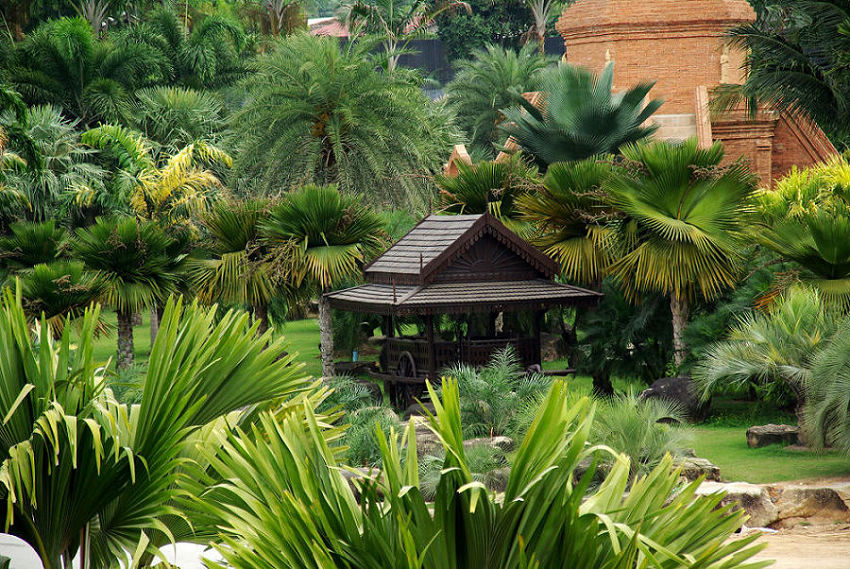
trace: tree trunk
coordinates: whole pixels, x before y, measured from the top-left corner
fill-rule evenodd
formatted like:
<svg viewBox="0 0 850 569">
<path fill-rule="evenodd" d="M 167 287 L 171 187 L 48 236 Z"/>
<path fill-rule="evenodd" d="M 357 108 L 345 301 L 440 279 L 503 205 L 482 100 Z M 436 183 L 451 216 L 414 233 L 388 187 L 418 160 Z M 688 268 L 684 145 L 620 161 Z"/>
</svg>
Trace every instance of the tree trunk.
<svg viewBox="0 0 850 569">
<path fill-rule="evenodd" d="M 542 34 L 538 32 L 538 41 L 539 51 L 541 55 L 545 55 L 545 29 Z"/>
<path fill-rule="evenodd" d="M 152 349 L 156 339 L 158 333 L 160 322 L 160 312 L 158 306 L 155 302 L 151 307 L 150 312 L 150 344 Z"/>
<path fill-rule="evenodd" d="M 670 305 L 672 317 L 673 346 L 674 350 L 674 362 L 677 368 L 683 363 L 686 353 L 686 347 L 684 343 L 683 334 L 688 322 L 688 312 L 689 308 L 687 299 L 679 296 L 675 291 L 670 298 Z"/>
<path fill-rule="evenodd" d="M 266 333 L 269 327 L 268 314 L 268 308 L 266 304 L 257 304 L 253 306 L 253 315 L 255 320 L 259 323 L 257 331 L 257 335 L 260 336 Z"/>
<path fill-rule="evenodd" d="M 609 397 L 614 395 L 614 390 L 612 382 L 611 383 L 610 372 L 605 365 L 605 369 L 597 371 L 592 374 L 593 388 L 593 394 L 599 397 Z"/>
<path fill-rule="evenodd" d="M 125 312 L 120 310 L 117 312 L 118 332 L 117 347 L 118 351 L 117 358 L 117 369 L 124 369 L 133 365 L 134 361 L 133 315 L 133 312 Z"/>
<path fill-rule="evenodd" d="M 328 378 L 335 375 L 334 362 L 334 351 L 330 305 L 323 293 L 328 292 L 324 290 L 319 294 L 318 305 L 318 311 L 320 334 L 320 348 L 322 364 L 322 374 L 323 378 Z"/>
</svg>

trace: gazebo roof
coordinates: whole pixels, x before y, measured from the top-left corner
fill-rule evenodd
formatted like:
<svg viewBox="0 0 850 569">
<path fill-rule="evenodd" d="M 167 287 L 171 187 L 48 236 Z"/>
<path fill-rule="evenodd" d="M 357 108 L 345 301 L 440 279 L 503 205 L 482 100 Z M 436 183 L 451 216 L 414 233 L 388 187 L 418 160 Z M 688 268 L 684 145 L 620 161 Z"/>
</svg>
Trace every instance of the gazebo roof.
<svg viewBox="0 0 850 569">
<path fill-rule="evenodd" d="M 504 311 L 525 309 L 542 310 L 555 306 L 595 303 L 601 297 L 600 293 L 552 281 L 558 270 L 558 264 L 522 239 L 489 214 L 451 216 L 429 215 L 382 255 L 364 268 L 366 284 L 326 294 L 332 307 L 351 311 L 385 314 L 424 314 Z"/>
</svg>

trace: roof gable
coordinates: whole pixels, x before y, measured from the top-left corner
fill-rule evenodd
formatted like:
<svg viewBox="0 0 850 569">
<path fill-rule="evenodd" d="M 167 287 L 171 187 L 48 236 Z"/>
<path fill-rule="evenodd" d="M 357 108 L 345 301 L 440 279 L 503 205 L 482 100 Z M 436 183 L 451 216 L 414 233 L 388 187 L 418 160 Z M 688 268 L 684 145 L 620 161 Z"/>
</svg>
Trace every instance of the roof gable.
<svg viewBox="0 0 850 569">
<path fill-rule="evenodd" d="M 506 249 L 511 255 L 490 254 L 490 258 L 512 258 L 512 270 L 502 275 L 491 274 L 479 275 L 472 270 L 465 279 L 461 276 L 462 270 L 453 271 L 452 280 L 491 280 L 498 277 L 502 280 L 512 280 L 512 273 L 516 273 L 517 257 L 528 266 L 530 271 L 543 278 L 552 278 L 558 271 L 557 264 L 551 259 L 513 233 L 494 217 L 488 214 L 450 216 L 430 215 L 424 219 L 383 254 L 365 267 L 364 272 L 367 281 L 376 283 L 423 284 L 431 282 L 468 252 L 485 236 L 491 237 L 495 247 Z"/>
</svg>

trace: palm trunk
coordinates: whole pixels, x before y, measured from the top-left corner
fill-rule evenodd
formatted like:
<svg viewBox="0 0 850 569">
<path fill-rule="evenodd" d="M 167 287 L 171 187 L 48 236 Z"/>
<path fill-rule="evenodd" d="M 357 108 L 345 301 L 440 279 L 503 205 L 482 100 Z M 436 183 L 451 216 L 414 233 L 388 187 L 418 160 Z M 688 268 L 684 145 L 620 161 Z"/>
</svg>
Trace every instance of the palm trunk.
<svg viewBox="0 0 850 569">
<path fill-rule="evenodd" d="M 688 323 L 688 312 L 689 308 L 687 299 L 674 292 L 670 296 L 670 306 L 672 317 L 673 347 L 674 349 L 674 362 L 677 368 L 681 366 L 684 360 L 686 353 L 686 348 L 683 337 L 683 333 Z"/>
<path fill-rule="evenodd" d="M 320 334 L 320 348 L 322 364 L 322 377 L 329 378 L 335 375 L 334 362 L 334 351 L 330 305 L 324 294 L 327 290 L 323 289 L 319 295 L 318 304 L 318 310 Z"/>
<path fill-rule="evenodd" d="M 265 334 L 269 327 L 268 320 L 268 308 L 266 304 L 259 303 L 253 306 L 252 310 L 253 310 L 254 319 L 259 323 L 257 331 L 257 335 L 261 335 Z"/>
<path fill-rule="evenodd" d="M 126 311 L 118 310 L 117 314 L 118 330 L 117 348 L 118 352 L 117 357 L 117 369 L 124 369 L 133 365 L 134 361 L 133 315 L 133 311 Z"/>
<path fill-rule="evenodd" d="M 542 34 L 538 34 L 538 41 L 539 51 L 541 55 L 545 54 L 545 32 Z"/>
</svg>

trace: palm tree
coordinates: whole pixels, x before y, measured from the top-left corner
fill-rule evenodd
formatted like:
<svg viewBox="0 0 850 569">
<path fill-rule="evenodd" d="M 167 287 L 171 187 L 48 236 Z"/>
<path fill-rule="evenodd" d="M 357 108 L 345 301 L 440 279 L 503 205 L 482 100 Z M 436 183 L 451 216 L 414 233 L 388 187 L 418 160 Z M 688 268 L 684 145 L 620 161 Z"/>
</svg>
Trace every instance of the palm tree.
<svg viewBox="0 0 850 569">
<path fill-rule="evenodd" d="M 8 273 L 14 273 L 31 268 L 39 264 L 51 263 L 65 255 L 68 237 L 67 232 L 62 228 L 57 226 L 54 220 L 39 222 L 17 222 L 10 225 L 10 233 L 0 238 L 0 265 Z"/>
<path fill-rule="evenodd" d="M 338 184 L 343 191 L 353 192 L 370 187 L 365 197 L 373 202 L 394 204 L 401 208 L 424 203 L 424 176 L 441 168 L 441 156 L 454 140 L 447 117 L 441 113 L 443 108 L 428 101 L 419 88 L 402 74 L 390 74 L 378 71 L 367 41 L 352 42 L 341 49 L 337 40 L 298 34 L 282 40 L 254 62 L 251 75 L 242 85 L 248 97 L 232 118 L 233 136 L 237 170 L 262 194 L 273 195 L 306 184 Z"/>
<path fill-rule="evenodd" d="M 23 309 L 31 321 L 42 321 L 57 340 L 61 338 L 66 324 L 78 320 L 91 305 L 99 299 L 106 290 L 106 284 L 98 273 L 85 270 L 84 263 L 64 260 L 60 260 L 45 264 L 39 264 L 23 272 L 19 275 Z M 100 323 L 99 330 L 105 329 L 105 323 Z"/>
<path fill-rule="evenodd" d="M 306 186 L 287 195 L 282 202 L 271 209 L 261 226 L 268 243 L 276 249 L 272 254 L 278 281 L 297 287 L 304 283 L 315 288 L 319 295 L 319 321 L 323 377 L 332 377 L 334 373 L 334 354 L 330 306 L 323 295 L 343 280 L 357 275 L 361 264 L 384 245 L 384 230 L 381 217 L 362 204 L 360 197 L 341 194 L 335 186 Z"/>
<path fill-rule="evenodd" d="M 440 189 L 444 211 L 454 214 L 471 214 L 488 213 L 499 219 L 515 232 L 526 236 L 530 231 L 529 225 L 519 219 L 519 213 L 516 202 L 526 194 L 536 181 L 536 169 L 525 164 L 520 157 L 512 157 L 509 161 L 499 162 L 482 162 L 472 165 L 458 163 L 458 176 L 437 176 L 435 180 Z"/>
<path fill-rule="evenodd" d="M 457 0 L 441 0 L 435 3 L 428 0 L 347 0 L 340 10 L 340 16 L 352 29 L 356 28 L 381 38 L 387 71 L 391 73 L 396 69 L 400 56 L 408 52 L 407 47 L 412 40 L 426 37 L 435 18 L 445 11 L 463 8 L 470 14 L 471 10 L 465 2 Z"/>
<path fill-rule="evenodd" d="M 493 145 L 499 141 L 500 132 L 498 126 L 505 118 L 500 110 L 517 104 L 522 93 L 539 90 L 541 74 L 546 66 L 546 59 L 527 43 L 519 51 L 494 45 L 489 45 L 472 53 L 472 58 L 459 61 L 454 79 L 446 85 L 446 96 L 449 103 L 457 113 L 457 124 L 468 136 L 475 148 L 479 148 L 491 153 Z"/>
<path fill-rule="evenodd" d="M 801 426 L 805 424 L 804 411 L 809 392 L 808 385 L 815 376 L 813 370 L 820 353 L 830 342 L 833 335 L 840 325 L 838 312 L 825 307 L 817 291 L 793 287 L 781 295 L 763 313 L 755 312 L 744 314 L 730 331 L 727 338 L 710 346 L 705 355 L 693 371 L 693 376 L 706 400 L 714 393 L 746 391 L 753 385 L 769 386 L 776 385 L 791 391 L 796 398 L 798 416 Z"/>
<path fill-rule="evenodd" d="M 269 266 L 268 253 L 260 232 L 260 224 L 268 212 L 269 204 L 262 200 L 248 200 L 233 202 L 222 201 L 214 205 L 211 211 L 202 218 L 202 225 L 210 235 L 200 246 L 209 253 L 209 257 L 190 261 L 188 271 L 189 277 L 201 300 L 208 303 L 218 302 L 246 304 L 251 307 L 255 318 L 259 323 L 258 332 L 262 334 L 268 329 L 268 305 L 276 289 Z"/>
<path fill-rule="evenodd" d="M 761 566 L 748 560 L 762 548 L 751 545 L 757 536 L 727 541 L 743 522 L 746 515 L 719 506 L 722 494 L 696 497 L 697 481 L 682 487 L 669 455 L 624 493 L 630 478 L 630 460 L 623 455 L 613 455 L 613 466 L 601 485 L 588 492 L 595 467 L 582 477 L 575 473 L 580 461 L 595 451 L 586 444 L 593 424 L 593 409 L 586 398 L 572 405 L 564 382 L 556 381 L 542 402 L 528 433 L 516 452 L 503 498 L 487 491 L 483 483 L 473 477 L 463 440 L 458 384 L 450 380 L 443 383 L 442 394 L 429 390 L 437 414 L 428 423 L 446 451 L 433 501 L 426 501 L 421 489 L 414 422 L 407 427 L 401 441 L 394 429 L 388 437 L 378 432 L 383 468 L 373 479 L 356 483 L 358 499 L 336 460 L 335 431 L 328 432 L 306 407 L 279 418 L 266 413 L 261 419 L 266 437 L 239 430 L 211 459 L 211 468 L 223 482 L 205 495 L 207 510 L 218 522 L 219 536 L 215 546 L 228 566 L 245 569 L 259 565 L 284 569 L 331 567 L 349 568 L 402 566 L 428 569 L 466 567 L 561 567 L 567 559 L 571 567 L 635 567 L 651 563 L 658 567 L 719 566 L 735 569 Z"/>
<path fill-rule="evenodd" d="M 533 223 L 538 231 L 531 241 L 548 255 L 559 261 L 564 275 L 571 280 L 585 286 L 597 285 L 616 257 L 612 242 L 613 234 L 610 223 L 617 215 L 607 203 L 603 188 L 612 171 L 611 162 L 604 157 L 571 163 L 557 163 L 550 165 L 540 187 L 519 197 L 516 204 L 523 220 Z"/>
<path fill-rule="evenodd" d="M 9 71 L 9 80 L 30 104 L 46 103 L 62 108 L 66 115 L 88 125 L 104 120 L 117 120 L 128 114 L 131 95 L 134 90 L 167 79 L 163 71 L 170 64 L 161 53 L 149 45 L 127 41 L 98 40 L 89 23 L 84 18 L 76 17 L 48 21 L 41 25 L 16 48 L 15 63 Z"/>
<path fill-rule="evenodd" d="M 506 119 L 499 127 L 508 135 L 543 168 L 555 162 L 582 160 L 599 154 L 616 153 L 624 145 L 642 140 L 652 134 L 657 127 L 643 125 L 663 102 L 658 99 L 645 102 L 653 83 L 642 83 L 622 93 L 612 93 L 614 66 L 610 62 L 599 76 L 585 69 L 562 63 L 555 69 L 547 70 L 542 78 L 543 103 L 541 109 L 523 99 L 518 101 L 521 105 L 502 110 Z"/>
<path fill-rule="evenodd" d="M 82 566 L 103 569 L 127 562 L 127 552 L 134 552 L 137 560 L 173 539 L 201 539 L 190 532 L 177 532 L 187 518 L 181 513 L 205 488 L 195 483 L 207 464 L 203 457 L 226 435 L 225 424 L 249 427 L 258 411 L 285 408 L 281 403 L 310 385 L 289 357 L 281 357 L 284 341 L 265 335 L 257 339 L 246 315 L 231 311 L 217 319 L 214 310 L 172 302 L 165 309 L 161 336 L 152 348 L 149 367 L 140 377 L 141 400 L 133 406 L 117 400 L 105 385 L 106 367 L 94 357 L 94 343 L 100 309 L 96 306 L 86 311 L 75 334 L 66 326 L 59 341 L 30 327 L 19 297 L 6 290 L 0 305 L 0 345 L 4 355 L 0 411 L 6 420 L 0 436 L 0 514 L 6 522 L 6 531 L 31 544 L 46 569 L 68 568 L 79 555 Z M 195 515 L 193 528 L 201 534 L 214 531 Z"/>
<path fill-rule="evenodd" d="M 534 31 L 538 41 L 538 49 L 541 54 L 545 52 L 545 40 L 547 27 L 552 9 L 558 9 L 562 5 L 561 0 L 525 0 L 526 4 L 531 12 L 534 23 Z"/>
<path fill-rule="evenodd" d="M 82 261 L 91 270 L 99 271 L 106 283 L 104 300 L 117 311 L 118 323 L 118 353 L 117 368 L 122 369 L 134 363 L 133 314 L 150 307 L 155 303 L 162 303 L 178 289 L 180 276 L 175 267 L 176 262 L 181 261 L 184 255 L 174 258 L 172 247 L 174 242 L 157 223 L 150 221 L 138 221 L 132 218 L 100 218 L 91 227 L 78 229 L 71 245 L 73 256 Z"/>
<path fill-rule="evenodd" d="M 759 12 L 755 22 L 744 24 L 729 31 L 731 44 L 747 54 L 745 66 L 748 72 L 743 85 L 723 85 L 715 94 L 714 106 L 721 110 L 730 108 L 743 100 L 755 111 L 755 103 L 784 112 L 801 113 L 811 118 L 831 134 L 836 143 L 844 145 L 848 144 L 848 125 L 850 121 L 850 75 L 843 55 L 850 49 L 850 40 L 845 32 L 850 21 L 850 3 L 846 0 L 770 0 Z"/>
<path fill-rule="evenodd" d="M 754 178 L 741 162 L 722 168 L 718 167 L 725 153 L 719 143 L 705 149 L 700 148 L 695 138 L 679 144 L 665 142 L 641 143 L 624 147 L 622 151 L 626 164 L 618 168 L 605 184 L 612 205 L 626 216 L 621 234 L 629 250 L 614 262 L 610 269 L 612 275 L 623 285 L 626 295 L 633 299 L 644 293 L 668 295 L 670 299 L 673 329 L 674 361 L 678 367 L 686 356 L 682 333 L 687 324 L 689 302 L 698 295 L 707 300 L 714 298 L 723 290 L 734 286 L 737 276 L 739 239 L 745 229 L 750 197 L 754 189 Z"/>
</svg>

